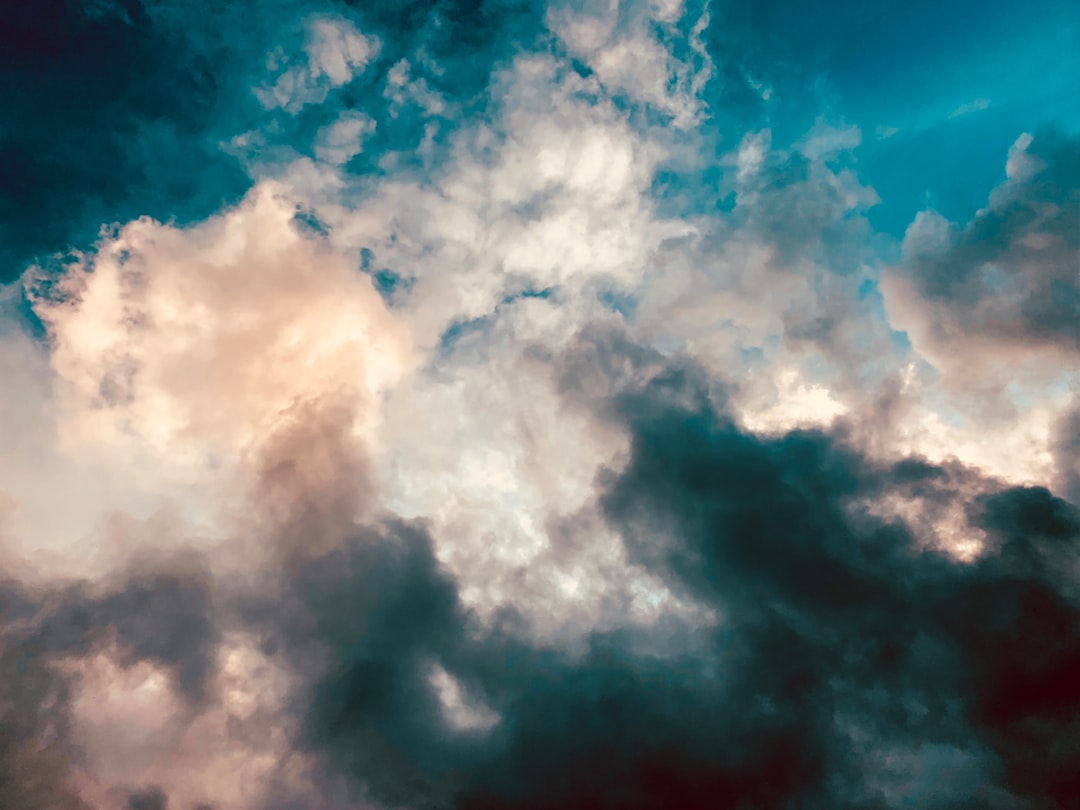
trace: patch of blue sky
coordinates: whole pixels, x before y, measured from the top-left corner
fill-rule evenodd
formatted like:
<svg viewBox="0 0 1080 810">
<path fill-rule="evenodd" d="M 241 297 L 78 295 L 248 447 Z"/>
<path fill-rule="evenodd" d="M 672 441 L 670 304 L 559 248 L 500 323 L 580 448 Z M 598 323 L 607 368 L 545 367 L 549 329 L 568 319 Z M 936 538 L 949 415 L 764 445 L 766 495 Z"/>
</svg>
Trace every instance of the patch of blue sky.
<svg viewBox="0 0 1080 810">
<path fill-rule="evenodd" d="M 598 292 L 597 299 L 612 311 L 617 313 L 627 319 L 633 319 L 636 314 L 639 302 L 635 296 L 627 295 L 611 289 L 605 289 Z"/>
<path fill-rule="evenodd" d="M 534 299 L 547 300 L 557 294 L 555 288 L 525 288 L 511 293 L 504 296 L 500 304 L 496 308 L 496 312 L 482 317 L 458 320 L 449 325 L 440 336 L 439 345 L 440 349 L 445 352 L 454 350 L 460 341 L 473 339 L 484 334 L 497 317 L 497 312 L 523 299 Z"/>
<path fill-rule="evenodd" d="M 11 280 L 40 255 L 91 244 L 102 224 L 132 219 L 144 215 L 183 223 L 198 220 L 236 199 L 247 189 L 247 179 L 233 160 L 218 149 L 214 133 L 218 119 L 231 112 L 223 102 L 232 87 L 232 71 L 216 61 L 219 54 L 193 47 L 185 32 L 165 31 L 139 3 L 117 10 L 123 13 L 85 13 L 78 3 L 52 2 L 13 5 L 0 29 L 0 108 L 5 112 L 0 127 L 0 282 Z"/>
<path fill-rule="evenodd" d="M 857 289 L 857 298 L 861 310 L 865 312 L 882 323 L 889 323 L 884 298 L 882 294 L 876 277 L 867 277 L 861 281 Z M 907 333 L 890 328 L 888 332 L 888 339 L 893 349 L 902 353 L 907 353 L 913 348 Z"/>
<path fill-rule="evenodd" d="M 826 4 L 811 4 L 790 0 L 728 4 L 715 16 L 710 38 L 719 65 L 730 63 L 707 93 L 724 150 L 744 132 L 768 127 L 777 147 L 796 142 L 819 117 L 859 127 L 864 137 L 855 151 L 857 176 L 877 191 L 881 201 L 866 215 L 874 228 L 899 237 L 918 210 L 932 206 L 952 220 L 965 220 L 985 202 L 988 192 L 1004 178 L 1005 154 L 1021 133 L 1052 123 L 1072 130 L 1080 126 L 1080 96 L 1074 80 L 1080 72 L 1080 5 L 1060 0 L 1037 0 L 1021 5 L 1008 0 L 894 3 L 841 0 Z"/>
</svg>

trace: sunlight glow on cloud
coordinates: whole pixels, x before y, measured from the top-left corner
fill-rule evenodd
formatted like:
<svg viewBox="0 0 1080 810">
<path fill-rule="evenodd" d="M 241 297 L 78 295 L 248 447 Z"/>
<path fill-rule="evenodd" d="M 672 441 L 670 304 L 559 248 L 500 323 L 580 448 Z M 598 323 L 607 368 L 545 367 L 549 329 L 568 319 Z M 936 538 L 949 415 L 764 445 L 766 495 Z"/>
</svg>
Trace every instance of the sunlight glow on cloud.
<svg viewBox="0 0 1080 810">
<path fill-rule="evenodd" d="M 347 260 L 299 234 L 290 223 L 296 208 L 271 185 L 262 185 L 237 209 L 187 232 L 142 219 L 100 242 L 93 257 L 74 262 L 34 305 L 49 330 L 62 417 L 60 441 L 70 449 L 91 446 L 118 459 L 148 450 L 154 464 L 200 470 L 237 461 L 268 435 L 290 409 L 309 401 L 340 395 L 354 401 L 361 426 L 374 424 L 376 396 L 399 378 L 410 361 L 408 333 L 389 313 L 368 279 L 351 271 Z"/>
</svg>

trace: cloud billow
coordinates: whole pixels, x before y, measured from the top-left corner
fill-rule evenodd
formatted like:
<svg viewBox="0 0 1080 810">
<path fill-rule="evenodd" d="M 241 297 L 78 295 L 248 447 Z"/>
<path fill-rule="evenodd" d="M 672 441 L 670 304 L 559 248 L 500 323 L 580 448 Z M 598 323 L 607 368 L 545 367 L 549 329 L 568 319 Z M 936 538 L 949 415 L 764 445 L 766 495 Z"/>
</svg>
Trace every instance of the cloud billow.
<svg viewBox="0 0 1080 810">
<path fill-rule="evenodd" d="M 380 4 L 321 0 L 195 4 L 183 0 L 93 0 L 0 12 L 0 176 L 0 808 L 4 810 L 540 810 L 544 808 L 892 808 L 1080 808 L 1080 469 L 1077 464 L 1077 123 L 1057 80 L 1036 70 L 1050 56 L 1074 65 L 1064 44 L 999 4 L 975 27 L 917 3 L 899 31 L 929 19 L 944 28 L 909 46 L 851 9 L 664 0 Z M 941 80 L 908 86 L 915 65 Z M 987 56 L 1016 69 L 987 73 Z"/>
<path fill-rule="evenodd" d="M 1011 148 L 1006 169 L 1009 178 L 991 194 L 988 205 L 961 229 L 931 212 L 919 215 L 905 237 L 906 262 L 887 279 L 895 294 L 888 297 L 899 324 L 908 329 L 917 346 L 940 361 L 948 372 L 962 377 L 964 370 L 946 355 L 963 345 L 966 364 L 975 368 L 992 364 L 991 357 L 1004 358 L 1011 366 L 1040 361 L 1058 365 L 1072 362 L 1077 350 L 1076 312 L 1078 303 L 1077 272 L 1080 238 L 1080 145 L 1068 136 L 1046 130 L 1034 137 L 1024 133 Z"/>
<path fill-rule="evenodd" d="M 742 432 L 703 398 L 699 383 L 681 369 L 620 400 L 620 410 L 632 425 L 633 451 L 627 469 L 608 478 L 602 508 L 626 540 L 632 558 L 715 610 L 718 619 L 678 653 L 647 654 L 649 630 L 594 634 L 576 655 L 528 643 L 513 620 L 486 627 L 464 610 L 422 527 L 393 526 L 359 535 L 342 551 L 296 568 L 286 588 L 294 615 L 284 621 L 270 606 L 259 621 L 306 628 L 280 648 L 302 650 L 314 641 L 328 648 L 327 668 L 313 676 L 309 703 L 298 704 L 308 746 L 375 800 L 390 806 L 485 807 L 955 807 L 974 799 L 988 806 L 1067 806 L 1077 789 L 1069 749 L 1080 695 L 1072 676 L 1080 662 L 1080 614 L 1075 585 L 1059 572 L 1075 568 L 1080 547 L 1080 513 L 1042 489 L 1004 488 L 963 469 L 947 470 L 923 463 L 875 464 L 834 436 L 798 432 L 766 441 Z M 920 541 L 902 521 L 869 516 L 860 503 L 897 495 L 970 504 L 972 529 L 986 532 L 988 552 L 974 565 Z M 454 730 L 425 675 L 433 661 L 444 667 L 499 718 L 484 732 Z"/>
</svg>

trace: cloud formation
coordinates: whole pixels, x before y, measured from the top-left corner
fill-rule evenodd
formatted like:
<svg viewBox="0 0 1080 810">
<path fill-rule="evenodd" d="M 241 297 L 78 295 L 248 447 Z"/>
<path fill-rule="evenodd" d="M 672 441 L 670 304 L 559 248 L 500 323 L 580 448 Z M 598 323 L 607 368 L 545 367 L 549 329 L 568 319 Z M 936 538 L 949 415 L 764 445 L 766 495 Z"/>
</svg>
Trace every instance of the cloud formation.
<svg viewBox="0 0 1080 810">
<path fill-rule="evenodd" d="M 292 0 L 200 8 L 181 0 L 71 3 L 8 13 L 0 95 L 16 113 L 0 134 L 0 676 L 0 806 L 31 810 L 284 810 L 624 808 L 1071 808 L 1080 796 L 1080 507 L 1075 390 L 1077 274 L 1080 270 L 1080 147 L 1056 85 L 994 84 L 966 61 L 992 51 L 1031 78 L 1030 43 L 1068 50 L 994 6 L 972 30 L 917 2 L 911 17 L 965 29 L 952 55 L 929 34 L 920 52 L 942 77 L 917 100 L 886 62 L 914 62 L 844 2 L 832 14 L 882 55 L 855 59 L 833 31 L 810 53 L 790 33 L 821 30 L 820 19 L 787 3 L 613 2 L 373 4 Z M 907 101 L 868 103 L 863 73 Z M 934 139 L 966 188 L 951 197 Z M 964 150 L 976 129 L 998 153 Z M 908 154 L 904 179 L 882 166 Z"/>
</svg>

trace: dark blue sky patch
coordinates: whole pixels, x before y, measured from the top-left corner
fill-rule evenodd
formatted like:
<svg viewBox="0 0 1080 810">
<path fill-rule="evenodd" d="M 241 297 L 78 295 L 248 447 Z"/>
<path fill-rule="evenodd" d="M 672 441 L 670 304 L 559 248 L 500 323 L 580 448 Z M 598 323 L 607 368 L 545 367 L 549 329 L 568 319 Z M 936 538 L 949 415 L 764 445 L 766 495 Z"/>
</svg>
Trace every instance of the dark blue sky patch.
<svg viewBox="0 0 1080 810">
<path fill-rule="evenodd" d="M 445 351 L 451 349 L 460 341 L 469 336 L 475 335 L 483 331 L 486 325 L 490 324 L 491 318 L 487 317 L 482 317 L 458 321 L 450 325 L 443 333 L 440 339 L 440 348 Z"/>
<path fill-rule="evenodd" d="M 406 292 L 412 285 L 412 280 L 404 278 L 397 273 L 387 268 L 382 268 L 371 274 L 375 288 L 386 301 L 392 304 L 401 293 Z"/>
<path fill-rule="evenodd" d="M 376 254 L 370 249 L 365 247 L 360 250 L 359 270 L 370 277 L 374 288 L 388 305 L 393 306 L 400 303 L 402 299 L 413 286 L 414 280 L 377 263 Z"/>
<path fill-rule="evenodd" d="M 156 29 L 137 2 L 124 5 L 124 14 L 85 15 L 75 3 L 47 0 L 32 4 L 7 4 L 0 14 L 0 106 L 5 112 L 5 122 L 0 128 L 0 281 L 14 279 L 32 257 L 92 241 L 102 222 L 123 221 L 142 215 L 181 222 L 202 218 L 239 197 L 248 185 L 246 177 L 207 134 L 221 115 L 222 71 L 209 54 L 194 49 L 181 37 Z"/>
<path fill-rule="evenodd" d="M 632 318 L 637 308 L 637 299 L 633 296 L 621 293 L 613 289 L 609 289 L 600 291 L 597 297 L 599 301 L 609 308 L 627 318 Z"/>
<path fill-rule="evenodd" d="M 329 229 L 327 225 L 319 219 L 315 213 L 307 209 L 297 206 L 297 211 L 293 218 L 294 226 L 302 233 L 306 235 L 321 236 L 325 236 L 329 233 Z"/>
<path fill-rule="evenodd" d="M 263 110 L 252 90 L 274 79 L 266 70 L 266 55 L 282 44 L 292 49 L 285 58 L 302 60 L 303 17 L 333 11 L 333 6 L 314 3 L 276 3 L 207 9 L 204 13 L 185 5 L 96 5 L 86 14 L 75 4 L 57 1 L 5 10 L 0 35 L 0 103 L 14 123 L 0 128 L 0 281 L 13 279 L 36 256 L 92 242 L 103 222 L 123 222 L 144 215 L 181 224 L 201 219 L 239 198 L 251 184 L 247 169 L 311 151 L 317 134 L 344 110 L 359 109 L 379 120 L 378 130 L 347 167 L 353 174 L 381 174 L 389 151 L 395 153 L 393 169 L 427 166 L 416 151 L 425 138 L 437 146 L 453 128 L 443 121 L 430 139 L 427 113 L 414 105 L 394 106 L 383 94 L 388 72 L 401 58 L 411 59 L 411 74 L 457 104 L 472 96 L 486 104 L 483 93 L 493 61 L 512 55 L 518 41 L 531 41 L 540 29 L 538 15 L 529 3 L 415 4 L 392 12 L 374 3 L 358 8 L 361 32 L 381 40 L 380 60 L 331 93 L 326 105 L 306 105 L 295 115 Z M 220 148 L 234 136 L 253 129 L 258 134 L 248 149 Z"/>
</svg>

